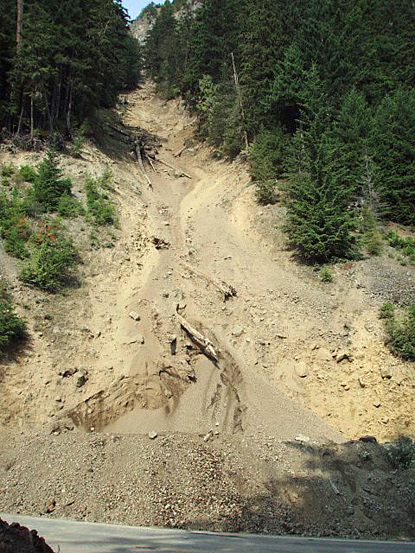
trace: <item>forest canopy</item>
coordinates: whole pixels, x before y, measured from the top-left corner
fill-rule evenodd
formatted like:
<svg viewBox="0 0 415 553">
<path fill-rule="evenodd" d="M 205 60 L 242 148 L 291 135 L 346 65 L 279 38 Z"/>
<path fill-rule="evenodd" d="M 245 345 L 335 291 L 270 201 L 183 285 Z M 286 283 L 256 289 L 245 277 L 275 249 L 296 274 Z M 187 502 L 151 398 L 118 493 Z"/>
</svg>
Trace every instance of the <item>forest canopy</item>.
<svg viewBox="0 0 415 553">
<path fill-rule="evenodd" d="M 96 110 L 113 106 L 119 93 L 136 87 L 140 76 L 140 55 L 138 43 L 129 32 L 127 15 L 119 0 L 62 0 L 58 2 L 50 0 L 0 0 L 0 128 L 3 134 L 30 134 L 46 132 L 52 134 L 56 132 L 71 136 L 74 129 Z"/>
<path fill-rule="evenodd" d="M 390 0 L 202 0 L 196 12 L 189 1 L 180 4 L 180 12 L 174 2 L 167 1 L 159 7 L 158 15 L 145 43 L 144 54 L 146 71 L 167 98 L 182 95 L 198 116 L 199 134 L 224 155 L 235 158 L 249 144 L 248 155 L 260 202 L 275 201 L 282 193 L 288 209 L 287 233 L 292 244 L 307 260 L 324 262 L 335 259 L 350 258 L 357 254 L 356 231 L 383 218 L 415 226 L 415 4 L 410 0 L 402 0 L 398 5 Z"/>
</svg>

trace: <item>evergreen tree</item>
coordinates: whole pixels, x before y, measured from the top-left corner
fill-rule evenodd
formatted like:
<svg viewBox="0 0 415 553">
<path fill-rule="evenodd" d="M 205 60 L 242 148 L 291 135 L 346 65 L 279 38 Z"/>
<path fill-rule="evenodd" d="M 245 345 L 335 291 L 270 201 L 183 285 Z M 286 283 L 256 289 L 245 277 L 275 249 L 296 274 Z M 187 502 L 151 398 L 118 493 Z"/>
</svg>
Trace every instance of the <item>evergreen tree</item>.
<svg viewBox="0 0 415 553">
<path fill-rule="evenodd" d="M 343 258 L 349 258 L 355 255 L 354 222 L 353 212 L 351 208 L 352 193 L 344 184 L 345 175 L 344 166 L 337 158 L 338 144 L 332 135 L 330 124 L 330 114 L 326 108 L 327 101 L 315 69 L 312 68 L 308 76 L 306 85 L 307 91 L 303 100 L 301 124 L 293 142 L 294 148 L 287 194 L 287 222 L 286 229 L 291 245 L 296 248 L 304 259 L 310 262 L 326 262 Z"/>
<path fill-rule="evenodd" d="M 59 167 L 58 155 L 53 151 L 49 151 L 43 161 L 39 164 L 37 173 L 35 177 L 33 185 L 35 198 L 46 212 L 55 210 L 61 197 L 66 195 L 70 195 L 71 191 L 71 180 L 62 178 L 62 172 Z"/>
<path fill-rule="evenodd" d="M 415 224 L 415 143 L 414 139 L 415 119 L 415 88 L 409 89 L 398 89 L 394 95 L 385 97 L 377 109 L 372 140 L 375 161 L 377 165 L 376 182 L 382 198 L 386 205 L 386 214 L 390 219 L 405 224 Z"/>
<path fill-rule="evenodd" d="M 241 63 L 240 80 L 243 91 L 243 97 L 250 135 L 255 134 L 261 126 L 270 127 L 275 121 L 274 115 L 265 101 L 268 95 L 275 77 L 275 65 L 283 56 L 285 50 L 289 43 L 288 31 L 285 19 L 286 3 L 281 0 L 246 0 L 243 6 L 240 17 L 240 38 L 241 44 L 240 51 Z"/>
<path fill-rule="evenodd" d="M 333 125 L 333 133 L 339 145 L 339 152 L 345 173 L 344 178 L 344 186 L 351 190 L 355 196 L 362 195 L 362 185 L 367 169 L 367 160 L 371 153 L 370 141 L 372 126 L 372 114 L 362 93 L 358 92 L 356 88 L 352 88 L 343 98 L 341 102 L 341 106 L 338 112 Z"/>
</svg>

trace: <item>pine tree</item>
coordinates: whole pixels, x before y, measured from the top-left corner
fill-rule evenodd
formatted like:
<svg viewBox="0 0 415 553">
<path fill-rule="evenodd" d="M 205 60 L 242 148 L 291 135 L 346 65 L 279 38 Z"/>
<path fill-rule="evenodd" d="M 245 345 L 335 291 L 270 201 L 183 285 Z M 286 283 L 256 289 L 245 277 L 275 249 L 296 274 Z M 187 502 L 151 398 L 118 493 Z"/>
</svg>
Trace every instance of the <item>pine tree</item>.
<svg viewBox="0 0 415 553">
<path fill-rule="evenodd" d="M 287 222 L 286 229 L 291 245 L 297 249 L 302 257 L 309 262 L 326 262 L 338 259 L 353 257 L 355 253 L 355 240 L 353 235 L 354 219 L 351 207 L 352 193 L 344 184 L 345 174 L 344 168 L 337 158 L 338 144 L 331 132 L 330 123 L 331 119 L 327 107 L 327 99 L 314 67 L 308 74 L 306 86 L 307 92 L 303 100 L 301 124 L 295 135 L 293 143 L 294 148 L 287 194 Z"/>
<path fill-rule="evenodd" d="M 71 191 L 71 180 L 62 178 L 62 172 L 59 167 L 59 160 L 55 151 L 51 150 L 47 154 L 43 161 L 39 164 L 37 173 L 35 177 L 33 185 L 35 198 L 45 211 L 54 211 L 58 204 L 60 198 L 65 195 L 70 195 Z"/>
<path fill-rule="evenodd" d="M 355 196 L 362 196 L 362 183 L 367 170 L 367 160 L 371 153 L 370 140 L 372 128 L 372 114 L 362 93 L 357 91 L 354 87 L 341 99 L 341 106 L 336 116 L 333 126 L 333 133 L 339 144 L 339 149 L 338 154 L 341 159 L 345 173 L 344 185 L 353 192 Z"/>
<path fill-rule="evenodd" d="M 393 96 L 386 96 L 380 104 L 376 113 L 372 143 L 375 161 L 377 165 L 376 182 L 382 199 L 386 204 L 386 215 L 393 220 L 405 224 L 415 224 L 415 144 L 414 140 L 415 118 L 415 88 L 406 89 L 399 89 Z"/>
</svg>

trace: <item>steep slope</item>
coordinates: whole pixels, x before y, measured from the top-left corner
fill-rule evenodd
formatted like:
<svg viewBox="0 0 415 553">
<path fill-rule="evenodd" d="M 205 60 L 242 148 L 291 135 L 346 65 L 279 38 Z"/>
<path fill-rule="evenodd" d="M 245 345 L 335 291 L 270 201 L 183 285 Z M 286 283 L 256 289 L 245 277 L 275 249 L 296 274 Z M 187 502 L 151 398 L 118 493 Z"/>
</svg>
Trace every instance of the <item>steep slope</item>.
<svg viewBox="0 0 415 553">
<path fill-rule="evenodd" d="M 276 226 L 283 218 L 283 207 L 257 207 L 244 163 L 213 160 L 208 149 L 192 141 L 193 123 L 178 100 L 163 103 L 149 83 L 129 96 L 124 116 L 126 124 L 145 128 L 161 137 L 157 163 L 147 171 L 153 183 L 150 189 L 127 147 L 112 140 L 101 150 L 85 146 L 81 160 L 65 159 L 64 170 L 77 184 L 75 193 L 82 199 L 82 181 L 86 173 L 98 175 L 109 162 L 114 175 L 112 193 L 121 220 L 111 248 L 104 247 L 107 231 L 102 230 L 99 250 L 92 246 L 77 222 L 72 223 L 83 252 L 82 287 L 54 298 L 23 286 L 15 279 L 17 264 L 2 252 L 2 274 L 14 283 L 14 294 L 21 312 L 32 320 L 30 346 L 2 367 L 0 403 L 3 431 L 0 461 L 3 494 L 0 509 L 135 524 L 162 524 L 217 529 L 354 535 L 413 536 L 410 508 L 414 493 L 410 470 L 392 475 L 385 452 L 380 446 L 358 442 L 342 446 L 335 444 L 370 432 L 382 439 L 413 433 L 414 379 L 412 364 L 395 360 L 385 348 L 377 311 L 383 300 L 397 293 L 413 294 L 413 271 L 388 258 L 337 267 L 334 284 L 322 284 L 313 270 L 294 263 Z M 211 341 L 217 362 L 204 355 L 182 326 L 184 321 Z M 1 154 L 19 164 L 38 161 L 39 154 Z M 223 291 L 233 289 L 237 294 L 224 297 Z"/>
</svg>

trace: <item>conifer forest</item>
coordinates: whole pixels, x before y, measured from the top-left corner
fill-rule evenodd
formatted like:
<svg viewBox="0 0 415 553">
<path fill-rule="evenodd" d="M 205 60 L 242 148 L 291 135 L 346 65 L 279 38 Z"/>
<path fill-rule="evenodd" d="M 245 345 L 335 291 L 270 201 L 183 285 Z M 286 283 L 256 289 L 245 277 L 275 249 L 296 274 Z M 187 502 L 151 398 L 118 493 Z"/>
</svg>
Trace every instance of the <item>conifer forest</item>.
<svg viewBox="0 0 415 553">
<path fill-rule="evenodd" d="M 0 0 L 0 126 L 3 136 L 11 135 L 50 136 L 56 134 L 71 136 L 75 128 L 80 126 L 99 109 L 113 106 L 119 93 L 136 86 L 139 76 L 140 57 L 137 42 L 129 32 L 127 15 L 120 2 L 111 0 L 93 0 L 86 2 L 79 0 L 66 0 L 59 2 L 48 0 Z"/>
<path fill-rule="evenodd" d="M 181 94 L 199 119 L 199 135 L 216 147 L 219 154 L 233 158 L 242 151 L 248 156 L 252 178 L 256 181 L 259 202 L 285 201 L 287 208 L 286 232 L 291 244 L 305 261 L 320 262 L 359 257 L 362 244 L 375 253 L 379 247 L 377 223 L 384 219 L 408 225 L 415 224 L 415 4 L 410 0 L 397 3 L 386 0 L 204 0 L 196 11 L 187 3 L 167 2 L 157 8 L 152 3 L 147 9 L 156 19 L 147 37 L 144 52 L 146 70 L 167 98 Z"/>
</svg>

